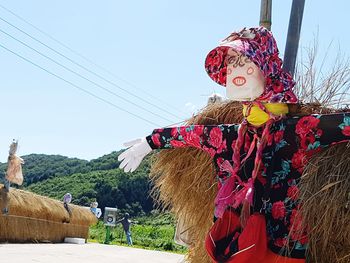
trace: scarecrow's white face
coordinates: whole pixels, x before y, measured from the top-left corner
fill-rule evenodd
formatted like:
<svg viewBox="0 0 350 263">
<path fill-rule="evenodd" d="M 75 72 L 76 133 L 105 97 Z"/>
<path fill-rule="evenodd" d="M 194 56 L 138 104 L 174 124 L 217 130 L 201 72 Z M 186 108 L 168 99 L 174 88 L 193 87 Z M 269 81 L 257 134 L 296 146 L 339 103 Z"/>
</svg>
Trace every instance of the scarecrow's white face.
<svg viewBox="0 0 350 263">
<path fill-rule="evenodd" d="M 265 80 L 263 75 L 261 71 L 250 59 L 238 52 L 232 49 L 230 49 L 228 53 L 227 60 L 226 92 L 227 98 L 237 101 L 252 101 L 259 97 L 264 92 Z"/>
</svg>

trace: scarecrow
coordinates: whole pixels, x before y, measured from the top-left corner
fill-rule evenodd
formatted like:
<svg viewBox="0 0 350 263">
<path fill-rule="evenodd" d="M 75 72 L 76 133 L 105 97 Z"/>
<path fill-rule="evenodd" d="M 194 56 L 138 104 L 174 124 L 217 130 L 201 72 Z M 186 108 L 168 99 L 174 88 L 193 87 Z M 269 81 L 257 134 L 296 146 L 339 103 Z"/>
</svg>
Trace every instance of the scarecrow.
<svg viewBox="0 0 350 263">
<path fill-rule="evenodd" d="M 233 104 L 232 113 L 237 116 L 237 101 L 243 106 L 243 117 L 240 123 L 222 121 L 221 124 L 202 124 L 156 129 L 149 136 L 129 143 L 130 148 L 119 156 L 120 166 L 127 172 L 135 170 L 146 155 L 155 149 L 195 148 L 206 153 L 214 164 L 217 183 L 217 191 L 211 191 L 215 193 L 214 208 L 214 222 L 205 239 L 206 250 L 213 262 L 279 262 L 300 263 L 305 262 L 305 255 L 308 243 L 307 228 L 302 224 L 300 210 L 302 206 L 299 196 L 299 183 L 306 163 L 313 155 L 330 146 L 348 141 L 350 137 L 350 114 L 344 113 L 320 115 L 292 116 L 291 112 L 298 101 L 293 89 L 295 83 L 290 75 L 282 69 L 282 65 L 275 39 L 267 29 L 261 27 L 246 29 L 233 33 L 207 55 L 205 65 L 208 75 L 217 83 L 226 87 L 226 95 L 233 103 L 227 103 L 225 107 Z M 212 182 L 210 177 L 200 179 L 199 186 L 205 179 Z M 183 163 L 177 163 L 178 170 L 182 170 Z M 216 112 L 221 119 L 225 120 L 226 116 Z M 176 200 L 166 194 L 162 198 Z M 172 178 L 181 184 L 182 178 Z M 203 198 L 203 207 L 209 208 L 206 202 Z M 188 222 L 189 227 L 197 222 Z M 157 181 L 160 186 L 164 178 Z"/>
<path fill-rule="evenodd" d="M 72 196 L 71 193 L 66 193 L 63 197 L 63 203 L 64 207 L 71 217 L 72 213 L 72 211 L 70 207 L 69 208 L 69 204 L 70 204 L 72 200 Z"/>
<path fill-rule="evenodd" d="M 9 187 L 9 183 L 14 183 L 18 185 L 22 185 L 23 181 L 22 166 L 24 163 L 23 159 L 17 156 L 16 154 L 18 146 L 18 141 L 14 139 L 10 146 L 9 154 L 8 159 L 8 165 L 5 180 L 6 178 L 6 184 L 8 185 L 7 190 Z"/>
<path fill-rule="evenodd" d="M 98 208 L 98 203 L 99 202 L 95 201 L 91 203 L 90 206 L 90 211 L 97 217 L 95 218 L 100 218 L 102 214 L 102 212 L 100 208 Z"/>
</svg>

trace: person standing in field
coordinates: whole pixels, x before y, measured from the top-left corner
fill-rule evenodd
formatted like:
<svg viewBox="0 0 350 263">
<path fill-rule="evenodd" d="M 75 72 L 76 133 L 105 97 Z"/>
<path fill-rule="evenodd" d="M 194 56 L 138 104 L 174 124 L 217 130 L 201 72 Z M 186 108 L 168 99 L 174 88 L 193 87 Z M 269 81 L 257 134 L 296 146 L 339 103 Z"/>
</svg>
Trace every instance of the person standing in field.
<svg viewBox="0 0 350 263">
<path fill-rule="evenodd" d="M 132 246 L 133 245 L 132 240 L 130 226 L 133 222 L 129 219 L 130 217 L 129 213 L 125 213 L 123 218 L 117 221 L 116 224 L 121 223 L 123 227 L 124 231 L 126 235 L 127 244 L 130 246 Z"/>
</svg>

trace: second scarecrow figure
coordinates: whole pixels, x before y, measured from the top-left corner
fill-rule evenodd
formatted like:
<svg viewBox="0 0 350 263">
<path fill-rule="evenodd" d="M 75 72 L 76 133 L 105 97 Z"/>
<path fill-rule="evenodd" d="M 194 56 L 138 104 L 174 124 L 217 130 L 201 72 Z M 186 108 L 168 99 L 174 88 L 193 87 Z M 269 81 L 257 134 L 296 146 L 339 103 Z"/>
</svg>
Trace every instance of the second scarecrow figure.
<svg viewBox="0 0 350 263">
<path fill-rule="evenodd" d="M 314 154 L 329 146 L 350 140 L 350 114 L 311 115 L 300 117 L 293 117 L 288 114 L 292 105 L 299 102 L 293 91 L 295 83 L 290 75 L 282 69 L 282 65 L 275 39 L 267 29 L 260 27 L 247 29 L 233 33 L 207 55 L 205 64 L 206 70 L 210 77 L 219 84 L 226 87 L 226 95 L 230 100 L 242 102 L 243 108 L 243 121 L 237 124 L 205 125 L 194 125 L 156 129 L 149 136 L 131 143 L 131 147 L 119 156 L 121 166 L 126 172 L 135 170 L 145 156 L 154 149 L 168 149 L 192 147 L 202 150 L 210 155 L 215 166 L 218 188 L 215 200 L 214 223 L 206 238 L 205 245 L 208 253 L 214 262 L 279 262 L 300 263 L 305 262 L 305 253 L 308 242 L 307 233 L 301 223 L 299 192 L 298 186 L 306 161 Z"/>
</svg>

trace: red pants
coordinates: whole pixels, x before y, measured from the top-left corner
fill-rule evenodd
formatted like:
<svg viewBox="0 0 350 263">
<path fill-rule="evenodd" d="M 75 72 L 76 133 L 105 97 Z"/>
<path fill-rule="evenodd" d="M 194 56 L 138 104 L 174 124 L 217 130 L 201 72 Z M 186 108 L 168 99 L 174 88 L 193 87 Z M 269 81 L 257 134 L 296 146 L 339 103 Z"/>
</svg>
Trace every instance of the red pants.
<svg viewBox="0 0 350 263">
<path fill-rule="evenodd" d="M 234 211 L 226 210 L 222 218 L 219 218 L 211 228 L 207 236 L 205 243 L 206 249 L 213 262 L 238 263 L 305 263 L 305 259 L 295 259 L 281 256 L 270 251 L 267 247 L 267 238 L 265 217 L 258 213 L 254 214 L 250 216 L 244 229 L 242 230 L 239 216 Z"/>
</svg>

